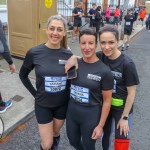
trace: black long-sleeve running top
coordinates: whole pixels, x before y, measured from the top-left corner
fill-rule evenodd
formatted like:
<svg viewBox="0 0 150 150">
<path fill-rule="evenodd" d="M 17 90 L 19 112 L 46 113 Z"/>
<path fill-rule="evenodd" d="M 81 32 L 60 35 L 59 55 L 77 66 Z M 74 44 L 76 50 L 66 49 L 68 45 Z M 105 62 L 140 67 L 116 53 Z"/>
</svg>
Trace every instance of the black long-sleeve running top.
<svg viewBox="0 0 150 150">
<path fill-rule="evenodd" d="M 25 86 L 29 91 L 35 98 L 35 102 L 36 102 L 40 105 L 46 107 L 55 107 L 63 105 L 67 103 L 69 99 L 69 84 L 67 80 L 65 71 L 64 66 L 64 62 L 72 55 L 71 51 L 67 51 L 67 50 L 63 48 L 57 49 L 51 49 L 49 48 L 43 44 L 42 44 L 38 46 L 30 49 L 27 54 L 25 58 L 24 62 L 20 70 L 20 74 L 19 75 L 21 80 Z M 34 69 L 35 69 L 36 81 L 36 90 L 33 86 L 30 81 L 28 77 L 29 73 Z"/>
</svg>

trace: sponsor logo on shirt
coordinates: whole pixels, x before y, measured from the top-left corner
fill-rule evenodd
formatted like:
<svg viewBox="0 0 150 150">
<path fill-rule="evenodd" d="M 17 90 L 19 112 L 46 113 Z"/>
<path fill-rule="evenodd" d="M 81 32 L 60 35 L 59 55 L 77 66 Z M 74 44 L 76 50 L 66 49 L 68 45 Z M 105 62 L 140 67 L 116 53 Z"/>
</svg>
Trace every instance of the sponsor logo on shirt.
<svg viewBox="0 0 150 150">
<path fill-rule="evenodd" d="M 118 77 L 121 78 L 122 77 L 122 73 L 114 71 L 111 71 L 114 77 Z"/>
<path fill-rule="evenodd" d="M 92 79 L 90 80 L 99 81 L 97 82 L 101 81 L 101 77 L 96 75 L 90 74 L 88 74 L 87 77 L 87 79 Z"/>
<path fill-rule="evenodd" d="M 59 64 L 64 64 L 62 65 L 66 64 L 67 60 L 59 60 Z"/>
</svg>

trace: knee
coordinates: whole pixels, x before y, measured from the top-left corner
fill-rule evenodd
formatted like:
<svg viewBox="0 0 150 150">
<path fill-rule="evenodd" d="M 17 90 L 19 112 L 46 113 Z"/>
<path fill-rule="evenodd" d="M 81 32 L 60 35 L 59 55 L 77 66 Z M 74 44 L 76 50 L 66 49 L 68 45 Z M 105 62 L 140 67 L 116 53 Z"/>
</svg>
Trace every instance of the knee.
<svg viewBox="0 0 150 150">
<path fill-rule="evenodd" d="M 53 141 L 46 141 L 41 143 L 43 150 L 48 150 L 52 147 Z"/>
</svg>

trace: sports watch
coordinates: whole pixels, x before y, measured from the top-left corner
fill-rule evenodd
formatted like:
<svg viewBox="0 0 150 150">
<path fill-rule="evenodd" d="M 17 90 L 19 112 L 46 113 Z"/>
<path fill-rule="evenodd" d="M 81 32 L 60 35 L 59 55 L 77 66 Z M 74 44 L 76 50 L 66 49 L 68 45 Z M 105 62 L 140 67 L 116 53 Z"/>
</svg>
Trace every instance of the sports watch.
<svg viewBox="0 0 150 150">
<path fill-rule="evenodd" d="M 128 116 L 122 116 L 121 118 L 124 120 L 128 120 Z"/>
</svg>

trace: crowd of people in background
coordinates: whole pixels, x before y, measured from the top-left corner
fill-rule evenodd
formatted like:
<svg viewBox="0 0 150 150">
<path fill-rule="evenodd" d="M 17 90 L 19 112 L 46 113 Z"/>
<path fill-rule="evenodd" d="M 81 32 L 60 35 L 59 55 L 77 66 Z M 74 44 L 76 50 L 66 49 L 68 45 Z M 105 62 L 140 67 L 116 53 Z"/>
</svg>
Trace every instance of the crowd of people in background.
<svg viewBox="0 0 150 150">
<path fill-rule="evenodd" d="M 137 25 L 141 25 L 142 26 L 146 24 L 146 29 L 149 30 L 150 30 L 150 16 L 146 17 L 146 7 L 141 7 L 143 8 L 138 7 L 127 9 L 127 14 L 123 14 L 123 8 L 119 6 L 115 6 L 117 7 L 114 10 L 114 6 L 110 5 L 107 6 L 105 10 L 104 9 L 103 11 L 101 6 L 97 6 L 96 3 L 92 3 L 91 5 L 92 7 L 88 10 L 87 15 L 86 15 L 85 11 L 83 14 L 82 3 L 83 2 L 78 2 L 76 7 L 74 8 L 72 16 L 73 16 L 74 20 L 73 27 L 72 41 L 74 44 L 75 40 L 75 35 L 79 35 L 79 32 L 80 28 L 84 27 L 86 25 L 82 25 L 82 17 L 87 17 L 88 17 L 90 21 L 89 23 L 89 27 L 92 27 L 98 34 L 100 27 L 104 26 L 104 24 L 114 24 L 118 29 L 120 24 L 121 25 L 123 18 L 125 21 L 125 25 L 124 23 L 125 29 L 124 28 L 125 35 L 126 35 L 130 36 L 131 34 L 137 26 Z M 129 24 L 131 25 L 127 25 L 128 23 L 128 18 L 127 20 L 129 14 L 134 18 L 129 21 L 131 21 Z M 130 31 L 127 32 L 129 33 L 126 33 L 127 29 L 127 26 L 130 26 Z M 82 11 L 82 16 L 81 16 L 80 12 Z M 129 42 L 129 38 L 127 38 L 128 40 L 128 44 Z M 130 45 L 127 45 L 127 49 L 129 46 Z M 78 22 L 80 23 L 77 23 Z"/>
</svg>

